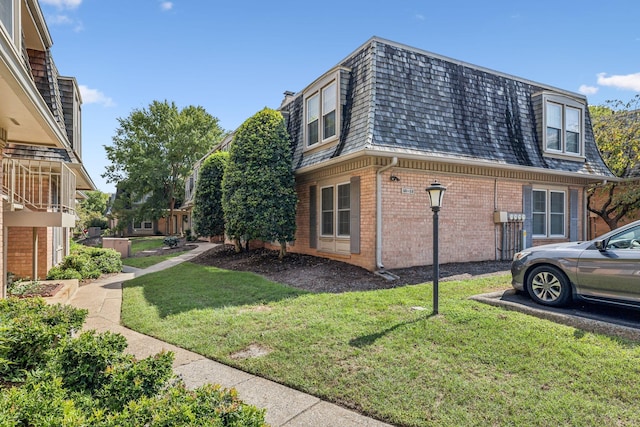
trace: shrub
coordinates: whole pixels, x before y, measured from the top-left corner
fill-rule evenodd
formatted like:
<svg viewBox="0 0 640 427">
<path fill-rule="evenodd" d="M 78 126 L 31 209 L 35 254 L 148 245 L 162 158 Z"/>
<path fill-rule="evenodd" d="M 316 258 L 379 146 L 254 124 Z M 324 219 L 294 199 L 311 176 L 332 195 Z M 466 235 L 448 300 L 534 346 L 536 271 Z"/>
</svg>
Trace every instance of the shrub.
<svg viewBox="0 0 640 427">
<path fill-rule="evenodd" d="M 82 280 L 82 275 L 78 271 L 71 269 L 64 269 L 59 266 L 54 266 L 48 271 L 47 276 L 47 280 L 62 280 L 75 279 Z"/>
<path fill-rule="evenodd" d="M 102 274 L 106 274 L 120 272 L 122 268 L 122 263 L 120 254 L 113 249 L 107 248 L 97 248 L 80 245 L 73 245 L 70 254 L 64 258 L 61 264 L 50 269 L 47 275 L 47 280 L 76 279 L 92 279 L 99 278 Z"/>
<path fill-rule="evenodd" d="M 107 369 L 120 361 L 123 352 L 127 345 L 125 337 L 119 334 L 108 332 L 97 335 L 94 330 L 81 333 L 77 338 L 64 340 L 55 352 L 54 366 L 58 373 L 64 380 L 65 387 L 72 391 L 92 393 L 101 387 L 107 382 Z"/>
<path fill-rule="evenodd" d="M 229 152 L 223 151 L 219 151 L 210 155 L 203 163 L 199 172 L 194 199 L 193 218 L 193 224 L 198 234 L 207 237 L 224 234 L 224 215 L 221 203 L 222 199 L 222 182 L 225 170 L 229 157 Z"/>
<path fill-rule="evenodd" d="M 139 361 L 125 352 L 126 340 L 122 335 L 108 332 L 99 334 L 94 331 L 85 332 L 75 339 L 68 332 L 80 326 L 86 316 L 86 311 L 59 305 L 47 306 L 42 299 L 0 300 L 0 362 L 11 361 L 14 366 L 20 364 L 25 370 L 21 383 L 8 387 L 6 376 L 0 377 L 0 425 L 7 426 L 131 426 L 202 425 L 264 427 L 265 411 L 243 403 L 234 390 L 227 390 L 215 385 L 206 385 L 191 391 L 186 389 L 183 382 L 172 375 L 173 354 L 163 352 Z M 27 364 L 14 358 L 18 346 L 18 353 L 29 359 Z M 14 321 L 17 319 L 29 319 L 28 323 Z M 37 361 L 34 352 L 41 356 Z M 35 336 L 42 339 L 28 339 Z M 23 337 L 14 335 L 21 332 Z"/>
<path fill-rule="evenodd" d="M 76 409 L 73 401 L 67 399 L 67 391 L 63 388 L 61 379 L 50 372 L 39 370 L 28 374 L 25 383 L 20 387 L 14 387 L 4 390 L 0 394 L 0 423 L 4 426 L 57 426 L 88 425 L 84 415 Z"/>
<path fill-rule="evenodd" d="M 164 245 L 169 246 L 167 247 L 173 248 L 177 247 L 179 242 L 178 238 L 174 236 L 169 236 L 164 239 Z"/>
<path fill-rule="evenodd" d="M 153 356 L 137 361 L 130 354 L 108 370 L 107 383 L 95 394 L 104 407 L 114 411 L 120 411 L 130 402 L 146 397 L 151 398 L 157 395 L 173 376 L 172 368 L 174 356 L 169 352 L 162 352 Z"/>
<path fill-rule="evenodd" d="M 38 368 L 47 362 L 50 358 L 48 351 L 55 347 L 61 338 L 71 335 L 72 331 L 79 329 L 82 325 L 88 312 L 65 305 L 47 305 L 42 298 L 29 298 L 25 299 L 9 298 L 0 300 L 0 355 L 0 359 L 5 361 L 0 366 L 0 380 L 14 382 L 24 380 L 27 371 Z"/>
</svg>

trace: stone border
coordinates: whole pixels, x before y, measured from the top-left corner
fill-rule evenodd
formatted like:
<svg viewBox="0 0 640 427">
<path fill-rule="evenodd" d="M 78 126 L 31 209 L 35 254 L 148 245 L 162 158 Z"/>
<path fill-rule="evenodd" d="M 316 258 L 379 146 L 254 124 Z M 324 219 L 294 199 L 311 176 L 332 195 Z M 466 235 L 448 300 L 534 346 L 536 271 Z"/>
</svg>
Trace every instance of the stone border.
<svg viewBox="0 0 640 427">
<path fill-rule="evenodd" d="M 640 341 L 640 329 L 630 327 L 622 325 L 618 325 L 603 321 L 594 319 L 590 319 L 540 308 L 536 308 L 515 302 L 500 299 L 505 295 L 514 295 L 516 290 L 512 290 L 500 291 L 472 296 L 468 298 L 494 306 L 520 312 L 562 324 L 589 332 L 603 334 L 634 341 Z"/>
</svg>

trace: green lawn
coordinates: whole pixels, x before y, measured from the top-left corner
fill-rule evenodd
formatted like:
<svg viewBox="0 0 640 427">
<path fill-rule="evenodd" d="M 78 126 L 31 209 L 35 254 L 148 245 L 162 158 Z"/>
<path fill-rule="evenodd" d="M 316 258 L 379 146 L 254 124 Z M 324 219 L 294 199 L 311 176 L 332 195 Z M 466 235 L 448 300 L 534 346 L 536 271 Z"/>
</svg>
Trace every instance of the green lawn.
<svg viewBox="0 0 640 427">
<path fill-rule="evenodd" d="M 131 253 L 134 254 L 146 250 L 152 250 L 160 248 L 164 246 L 164 236 L 147 236 L 145 237 L 132 237 L 128 239 L 131 241 Z"/>
<path fill-rule="evenodd" d="M 145 275 L 125 283 L 122 312 L 124 325 L 244 370 L 293 387 L 400 426 L 610 426 L 640 426 L 640 349 L 636 343 L 586 332 L 516 312 L 493 307 L 468 299 L 470 295 L 509 288 L 510 276 L 440 283 L 440 315 L 431 317 L 432 285 L 428 284 L 385 290 L 336 294 L 312 294 L 274 283 L 249 273 L 232 272 L 186 262 L 163 272 Z M 267 356 L 247 359 L 232 359 L 231 355 L 254 344 L 271 351 Z M 416 311 L 414 306 L 425 306 L 428 310 Z"/>
<path fill-rule="evenodd" d="M 123 264 L 129 266 L 143 269 L 161 262 L 176 256 L 181 255 L 189 250 L 179 252 L 174 252 L 169 254 L 159 255 L 155 255 L 139 257 L 135 257 L 123 258 L 122 261 Z"/>
<path fill-rule="evenodd" d="M 142 257 L 131 257 L 122 259 L 123 264 L 129 266 L 137 268 L 146 268 L 176 256 L 183 254 L 187 250 L 180 252 L 175 252 L 168 254 L 144 256 Z M 158 249 L 164 247 L 164 236 L 149 236 L 145 237 L 134 237 L 130 238 L 131 242 L 131 254 L 134 255 L 142 251 Z"/>
</svg>

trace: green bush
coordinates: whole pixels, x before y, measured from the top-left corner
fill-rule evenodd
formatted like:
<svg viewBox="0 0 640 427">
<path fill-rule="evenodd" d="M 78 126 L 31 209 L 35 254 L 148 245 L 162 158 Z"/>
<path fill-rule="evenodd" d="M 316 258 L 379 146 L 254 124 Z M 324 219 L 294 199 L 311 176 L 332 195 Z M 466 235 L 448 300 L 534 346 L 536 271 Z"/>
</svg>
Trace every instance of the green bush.
<svg viewBox="0 0 640 427">
<path fill-rule="evenodd" d="M 76 279 L 94 279 L 99 278 L 102 274 L 106 274 L 120 272 L 122 268 L 122 263 L 120 254 L 113 249 L 89 247 L 81 245 L 73 245 L 70 254 L 64 258 L 61 264 L 50 269 L 47 275 L 47 280 Z"/>
<path fill-rule="evenodd" d="M 74 339 L 69 332 L 81 326 L 86 316 L 86 311 L 60 305 L 47 305 L 39 298 L 21 300 L 13 298 L 0 301 L 0 366 L 3 370 L 0 379 L 0 426 L 132 426 L 167 426 L 171 425 L 200 426 L 264 426 L 265 411 L 246 404 L 239 400 L 235 390 L 226 390 L 219 386 L 207 385 L 191 391 L 172 372 L 173 354 L 165 352 L 140 360 L 124 352 L 127 340 L 121 335 L 108 332 L 99 334 L 94 331 L 84 332 Z M 23 374 L 20 379 L 5 376 L 8 367 Z"/>
<path fill-rule="evenodd" d="M 53 365 L 58 373 L 64 380 L 64 384 L 67 389 L 78 392 L 87 392 L 91 394 L 105 384 L 108 379 L 107 369 L 120 362 L 123 357 L 122 353 L 127 345 L 125 337 L 121 335 L 108 332 L 97 334 L 93 331 L 82 332 L 77 338 L 63 340 L 56 350 Z"/>
<path fill-rule="evenodd" d="M 67 391 L 63 388 L 61 379 L 50 372 L 39 370 L 28 374 L 25 383 L 21 386 L 1 390 L 0 397 L 0 426 L 79 426 L 88 425 L 85 415 L 75 408 L 74 401 L 67 399 Z"/>
<path fill-rule="evenodd" d="M 72 269 L 64 269 L 60 266 L 54 266 L 48 271 L 47 276 L 47 280 L 61 280 L 76 279 L 81 280 L 82 276 L 80 272 Z"/>
<path fill-rule="evenodd" d="M 65 305 L 47 305 L 42 298 L 9 298 L 0 300 L 0 355 L 0 360 L 4 361 L 0 366 L 0 380 L 10 382 L 20 381 L 24 379 L 27 371 L 41 367 L 50 359 L 49 350 L 53 349 L 63 337 L 70 336 L 73 331 L 81 327 L 88 312 Z"/>
<path fill-rule="evenodd" d="M 96 396 L 105 408 L 114 411 L 120 411 L 130 402 L 146 397 L 151 398 L 157 395 L 167 384 L 173 376 L 172 366 L 174 357 L 172 353 L 162 352 L 153 356 L 137 361 L 129 355 L 108 370 L 107 382 L 101 389 L 97 391 Z"/>
<path fill-rule="evenodd" d="M 164 239 L 164 245 L 169 246 L 167 247 L 173 248 L 177 247 L 179 242 L 178 238 L 173 236 L 169 236 Z"/>
</svg>

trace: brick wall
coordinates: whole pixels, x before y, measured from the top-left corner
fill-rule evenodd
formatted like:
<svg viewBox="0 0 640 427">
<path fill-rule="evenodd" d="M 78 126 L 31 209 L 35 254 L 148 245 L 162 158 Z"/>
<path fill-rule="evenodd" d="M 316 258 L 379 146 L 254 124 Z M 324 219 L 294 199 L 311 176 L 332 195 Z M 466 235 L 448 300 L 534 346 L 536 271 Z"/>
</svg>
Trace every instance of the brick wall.
<svg viewBox="0 0 640 427">
<path fill-rule="evenodd" d="M 32 278 L 33 272 L 32 260 L 33 258 L 33 228 L 29 227 L 9 227 L 8 232 L 7 263 L 6 270 L 20 277 L 27 277 Z M 46 228 L 38 228 L 38 262 L 37 269 L 38 279 L 44 279 L 51 265 L 51 245 L 51 231 Z"/>
<path fill-rule="evenodd" d="M 523 213 L 523 186 L 532 184 L 525 180 L 452 174 L 407 169 L 393 168 L 382 174 L 382 263 L 386 269 L 396 269 L 420 265 L 431 265 L 433 258 L 433 214 L 426 189 L 435 179 L 446 187 L 442 209 L 439 214 L 439 260 L 440 264 L 500 259 L 499 249 L 502 245 L 502 224 L 494 224 L 494 211 Z M 298 196 L 296 241 L 289 247 L 289 251 L 309 254 L 343 261 L 376 271 L 376 167 L 369 166 L 339 175 L 317 172 L 298 180 L 297 186 Z M 360 254 L 340 254 L 325 252 L 309 247 L 309 188 L 313 185 L 320 187 L 332 182 L 347 182 L 351 176 L 360 176 L 361 193 L 360 208 L 361 239 Z M 584 239 L 583 214 L 583 192 L 580 186 L 556 186 L 565 189 L 568 194 L 571 189 L 578 189 L 578 239 Z M 537 245 L 569 240 L 534 239 L 533 244 Z M 569 226 L 569 203 L 567 203 L 567 230 Z M 391 180 L 391 175 L 398 179 Z"/>
<path fill-rule="evenodd" d="M 495 259 L 496 247 L 496 228 L 493 221 L 495 183 L 493 179 L 485 179 L 474 177 L 439 176 L 410 172 L 393 172 L 400 181 L 391 181 L 389 172 L 383 175 L 383 262 L 386 268 L 400 268 L 418 265 L 431 265 L 433 258 L 433 213 L 430 208 L 428 195 L 425 190 L 435 179 L 446 187 L 442 207 L 439 213 L 439 262 L 444 263 L 488 260 Z M 516 211 L 521 210 L 521 196 L 517 206 L 506 206 L 506 202 L 498 209 Z"/>
</svg>

